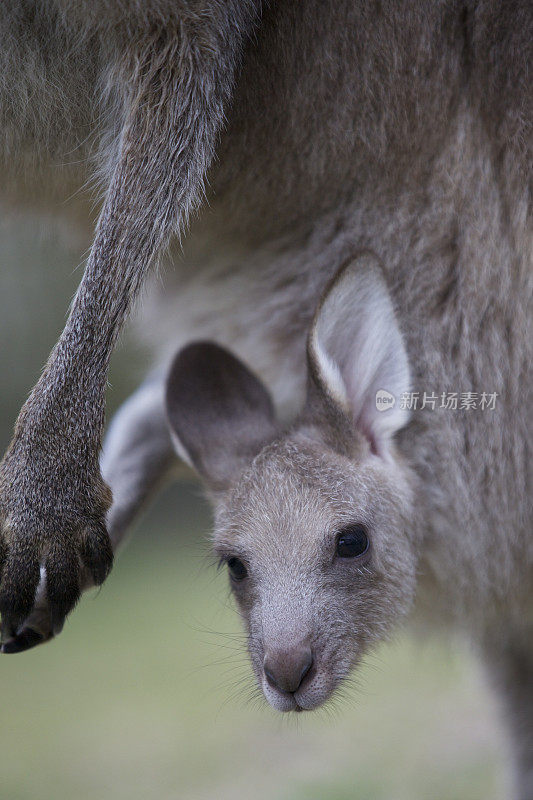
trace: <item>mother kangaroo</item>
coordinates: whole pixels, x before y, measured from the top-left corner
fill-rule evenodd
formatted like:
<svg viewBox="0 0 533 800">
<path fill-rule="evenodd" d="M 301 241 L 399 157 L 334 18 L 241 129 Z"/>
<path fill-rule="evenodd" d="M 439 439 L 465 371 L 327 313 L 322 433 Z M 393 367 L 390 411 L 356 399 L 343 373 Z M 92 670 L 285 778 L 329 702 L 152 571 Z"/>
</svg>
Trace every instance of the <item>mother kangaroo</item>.
<svg viewBox="0 0 533 800">
<path fill-rule="evenodd" d="M 317 373 L 330 410 L 347 385 L 334 343 L 351 336 L 367 354 L 354 380 L 361 380 L 381 351 L 363 346 L 376 335 L 391 337 L 389 364 L 404 364 L 401 403 L 412 415 L 400 415 L 382 442 L 366 407 L 360 417 L 372 456 L 385 458 L 391 444 L 422 490 L 426 512 L 413 549 L 418 550 L 415 609 L 472 631 L 503 694 L 515 748 L 518 799 L 533 799 L 533 634 L 530 445 L 533 253 L 531 180 L 533 8 L 528 0 L 400 0 L 394 3 L 352 0 L 120 0 L 4 0 L 0 9 L 0 136 L 4 201 L 31 199 L 51 191 L 66 196 L 96 174 L 104 194 L 90 255 L 64 331 L 19 416 L 12 441 L 0 467 L 0 532 L 2 652 L 18 652 L 54 636 L 85 587 L 103 582 L 111 567 L 114 549 L 138 509 L 175 464 L 175 449 L 205 475 L 215 498 L 232 483 L 215 457 L 207 470 L 205 451 L 238 452 L 232 468 L 238 472 L 276 435 L 274 427 L 257 429 L 252 449 L 238 443 L 255 424 L 252 399 L 265 410 L 270 402 L 255 382 L 258 375 L 271 391 L 278 425 L 290 425 L 309 399 L 309 383 Z M 172 264 L 164 291 L 153 281 L 141 314 L 139 330 L 154 345 L 155 369 L 116 415 L 100 460 L 107 367 L 116 338 L 144 283 L 161 257 Z M 181 361 L 164 383 L 174 351 L 192 338 L 216 340 L 253 368 L 254 376 L 215 347 L 201 364 L 214 380 L 203 382 Z M 379 266 L 376 292 L 357 294 L 369 276 L 345 266 L 362 260 Z M 355 284 L 330 283 L 342 268 L 355 276 Z M 240 391 L 249 398 L 243 409 L 231 405 Z M 218 425 L 203 425 L 219 402 Z M 75 152 L 78 167 L 59 169 Z M 445 588 L 456 573 L 453 598 Z"/>
</svg>

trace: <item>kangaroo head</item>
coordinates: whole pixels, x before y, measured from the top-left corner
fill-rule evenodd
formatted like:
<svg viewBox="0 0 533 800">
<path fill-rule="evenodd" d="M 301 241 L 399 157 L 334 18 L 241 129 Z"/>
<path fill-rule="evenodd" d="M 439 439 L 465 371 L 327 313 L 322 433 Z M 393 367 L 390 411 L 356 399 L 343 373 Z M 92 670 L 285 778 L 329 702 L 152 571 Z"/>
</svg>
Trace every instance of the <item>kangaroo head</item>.
<svg viewBox="0 0 533 800">
<path fill-rule="evenodd" d="M 269 703 L 281 711 L 311 709 L 325 702 L 372 642 L 383 638 L 410 605 L 414 593 L 416 560 L 416 537 L 412 527 L 412 475 L 395 450 L 393 436 L 407 421 L 407 413 L 400 408 L 399 397 L 410 386 L 407 356 L 384 279 L 374 259 L 366 254 L 342 269 L 326 291 L 315 314 L 307 342 L 308 391 L 306 405 L 296 423 L 286 432 L 278 428 L 268 391 L 244 364 L 213 343 L 194 343 L 178 353 L 169 374 L 167 389 L 168 417 L 178 452 L 198 471 L 207 484 L 215 511 L 214 549 L 221 560 L 227 564 L 231 586 L 249 634 L 249 650 L 256 677 Z M 376 404 L 376 393 L 390 398 L 385 411 Z"/>
</svg>

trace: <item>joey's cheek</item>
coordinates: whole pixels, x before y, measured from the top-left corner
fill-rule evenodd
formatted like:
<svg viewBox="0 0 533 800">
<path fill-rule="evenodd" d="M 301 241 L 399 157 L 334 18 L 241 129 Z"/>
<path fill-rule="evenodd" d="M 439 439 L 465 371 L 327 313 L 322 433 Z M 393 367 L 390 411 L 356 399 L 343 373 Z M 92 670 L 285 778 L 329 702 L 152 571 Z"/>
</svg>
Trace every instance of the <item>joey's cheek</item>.
<svg viewBox="0 0 533 800">
<path fill-rule="evenodd" d="M 241 618 L 241 621 L 246 633 L 252 638 L 254 636 L 253 632 L 254 624 L 253 620 L 254 616 L 254 611 L 255 603 L 252 595 L 241 588 L 237 590 L 233 589 L 232 593 L 237 610 Z"/>
<path fill-rule="evenodd" d="M 247 580 L 237 583 L 231 582 L 232 593 L 238 608 L 242 612 L 246 612 L 250 618 L 253 614 L 253 610 L 255 605 L 255 598 L 252 584 L 250 580 L 246 579 Z"/>
</svg>

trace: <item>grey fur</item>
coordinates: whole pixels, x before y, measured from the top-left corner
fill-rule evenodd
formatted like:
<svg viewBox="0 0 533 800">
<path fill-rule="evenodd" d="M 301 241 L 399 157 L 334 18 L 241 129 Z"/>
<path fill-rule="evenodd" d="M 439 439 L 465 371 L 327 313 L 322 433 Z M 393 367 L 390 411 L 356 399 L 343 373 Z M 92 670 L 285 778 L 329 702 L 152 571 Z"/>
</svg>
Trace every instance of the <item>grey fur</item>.
<svg viewBox="0 0 533 800">
<path fill-rule="evenodd" d="M 281 0 L 268 6 L 251 41 L 252 3 L 77 3 L 2 3 L 0 30 L 5 31 L 0 106 L 4 147 L 17 174 L 24 164 L 60 158 L 88 135 L 107 196 L 89 266 L 66 332 L 18 425 L 15 443 L 4 465 L 0 504 L 9 551 L 1 593 L 10 631 L 30 608 L 41 554 L 49 547 L 64 567 L 63 612 L 71 605 L 83 576 L 73 576 L 76 548 L 89 516 L 99 531 L 108 500 L 96 467 L 105 366 L 116 331 L 142 281 L 149 259 L 187 219 L 209 162 L 208 200 L 192 223 L 164 290 L 152 286 L 139 325 L 165 371 L 176 349 L 193 339 L 211 339 L 235 352 L 267 384 L 284 428 L 302 411 L 307 393 L 306 340 L 321 293 L 340 267 L 363 249 L 374 253 L 382 264 L 410 364 L 413 390 L 497 392 L 496 409 L 487 413 L 418 411 L 396 436 L 395 475 L 378 462 L 370 469 L 361 453 L 339 453 L 319 402 L 315 416 L 267 446 L 236 481 L 231 494 L 216 492 L 218 545 L 245 540 L 261 578 L 262 601 L 243 599 L 244 616 L 250 625 L 252 656 L 259 678 L 262 642 L 256 628 L 264 607 L 272 636 L 288 642 L 296 617 L 309 626 L 318 603 L 326 632 L 335 631 L 315 699 L 324 698 L 367 643 L 387 632 L 414 601 L 413 615 L 431 624 L 458 627 L 474 637 L 501 691 L 515 742 L 517 799 L 533 798 L 532 723 L 531 466 L 532 246 L 531 201 L 533 12 L 528 1 L 358 3 L 351 0 Z M 300 553 L 303 529 L 314 531 L 356 511 L 371 515 L 385 549 L 377 547 L 379 579 L 365 572 L 318 588 L 312 566 L 324 547 L 314 536 Z M 109 455 L 131 515 L 137 486 L 147 487 L 150 475 L 134 476 Z M 199 33 L 194 67 L 183 77 L 184 41 L 175 30 Z M 226 45 L 218 74 L 203 71 L 213 36 Z M 168 125 L 177 105 L 198 127 Z M 76 508 L 75 522 L 51 520 L 57 508 Z M 102 540 L 96 549 L 102 577 L 109 560 Z M 133 148 L 133 161 L 120 162 L 121 143 Z M 239 58 L 243 63 L 229 104 L 230 88 Z M 194 17 L 201 4 L 214 13 Z M 37 109 L 27 97 L 46 98 Z M 73 364 L 74 351 L 84 351 L 83 360 Z M 217 145 L 224 111 L 228 122 Z M 133 102 L 146 89 L 147 104 Z M 210 46 L 203 51 L 205 22 Z"/>
<path fill-rule="evenodd" d="M 85 77 L 87 95 L 100 90 L 101 105 L 85 111 L 103 114 L 101 166 L 107 178 L 106 193 L 88 263 L 65 328 L 39 380 L 18 417 L 13 440 L 0 467 L 0 516 L 2 529 L 0 606 L 4 641 L 13 639 L 33 605 L 42 565 L 46 571 L 47 596 L 57 628 L 79 597 L 81 573 L 87 568 L 97 584 L 103 581 L 111 567 L 112 553 L 104 519 L 112 497 L 100 475 L 98 456 L 104 419 L 104 394 L 108 363 L 116 337 L 154 259 L 166 245 L 172 233 L 180 233 L 201 197 L 205 173 L 211 161 L 244 43 L 256 20 L 258 4 L 248 0 L 239 1 L 126 3 L 118 9 L 114 3 L 81 2 L 72 11 L 70 3 L 9 2 L 2 5 L 0 20 L 6 70 L 13 80 L 0 101 L 4 148 L 8 156 L 16 129 L 23 145 L 28 136 L 38 148 L 41 124 L 45 137 L 54 133 L 44 113 L 36 120 L 27 93 L 35 91 L 35 62 L 40 73 L 41 91 L 57 93 L 56 101 L 74 108 L 80 102 L 72 95 Z M 20 73 L 15 73 L 15 53 L 27 55 Z M 58 86 L 50 82 L 50 73 L 65 78 Z M 62 64 L 71 57 L 72 81 Z M 62 146 L 61 136 L 55 135 L 55 147 Z"/>
</svg>

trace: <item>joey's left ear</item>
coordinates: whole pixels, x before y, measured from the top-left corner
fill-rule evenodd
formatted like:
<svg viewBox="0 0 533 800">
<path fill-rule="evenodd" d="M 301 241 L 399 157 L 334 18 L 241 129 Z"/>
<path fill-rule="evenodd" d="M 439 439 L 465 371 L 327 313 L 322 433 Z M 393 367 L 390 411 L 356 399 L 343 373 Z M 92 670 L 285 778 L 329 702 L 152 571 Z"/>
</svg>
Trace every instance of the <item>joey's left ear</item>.
<svg viewBox="0 0 533 800">
<path fill-rule="evenodd" d="M 308 405 L 321 406 L 327 418 L 327 408 L 350 418 L 354 427 L 366 436 L 373 452 L 388 459 L 393 435 L 408 423 L 409 413 L 400 406 L 401 395 L 410 389 L 410 374 L 407 354 L 381 267 L 376 258 L 369 254 L 362 254 L 341 269 L 327 289 L 317 309 L 308 338 L 308 363 L 310 378 Z"/>
<path fill-rule="evenodd" d="M 256 376 L 239 360 L 228 351 L 212 342 L 196 342 L 187 346 L 177 354 L 167 376 L 166 389 L 166 410 L 173 441 L 178 455 L 197 470 L 211 488 L 218 491 L 228 489 L 233 480 L 253 459 L 266 443 L 274 439 L 277 434 L 273 405 L 268 391 Z"/>
</svg>

